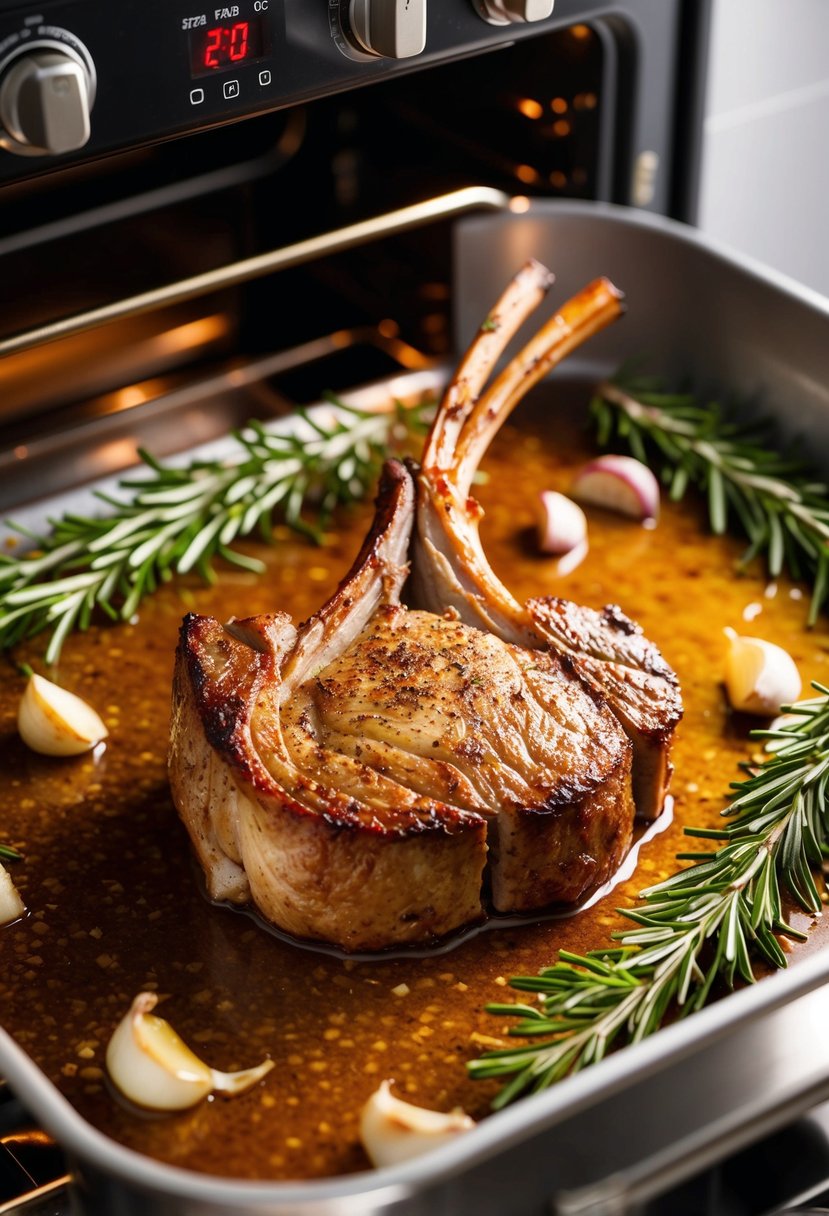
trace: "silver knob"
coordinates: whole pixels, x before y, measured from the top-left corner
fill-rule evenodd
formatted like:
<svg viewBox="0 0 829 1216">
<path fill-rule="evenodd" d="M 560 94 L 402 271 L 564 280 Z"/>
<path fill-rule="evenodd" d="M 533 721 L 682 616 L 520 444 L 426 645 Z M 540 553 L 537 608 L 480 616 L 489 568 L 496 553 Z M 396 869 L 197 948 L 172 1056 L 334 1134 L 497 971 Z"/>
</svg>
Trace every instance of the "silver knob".
<svg viewBox="0 0 829 1216">
<path fill-rule="evenodd" d="M 351 29 L 362 49 L 379 56 L 398 59 L 416 56 L 424 50 L 426 42 L 427 12 L 427 0 L 350 0 L 349 19 Z"/>
<path fill-rule="evenodd" d="M 478 0 L 477 5 L 484 19 L 493 24 L 504 25 L 508 24 L 539 21 L 549 17 L 553 12 L 555 0 Z"/>
<path fill-rule="evenodd" d="M 19 155 L 57 155 L 83 147 L 90 138 L 90 113 L 94 96 L 94 86 L 86 64 L 70 48 L 35 47 L 14 59 L 0 80 L 0 146 Z"/>
</svg>

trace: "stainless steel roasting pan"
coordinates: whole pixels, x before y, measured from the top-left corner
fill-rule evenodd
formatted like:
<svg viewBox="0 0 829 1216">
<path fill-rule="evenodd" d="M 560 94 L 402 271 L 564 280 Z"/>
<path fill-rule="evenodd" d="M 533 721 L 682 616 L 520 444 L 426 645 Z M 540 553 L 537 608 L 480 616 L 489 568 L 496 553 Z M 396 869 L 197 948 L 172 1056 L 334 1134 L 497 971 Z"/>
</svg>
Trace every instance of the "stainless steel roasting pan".
<svg viewBox="0 0 829 1216">
<path fill-rule="evenodd" d="M 198 1175 L 154 1162 L 125 1149 L 85 1123 L 12 1039 L 0 1030 L 0 1073 L 69 1155 L 73 1209 L 88 1216 L 218 1216 L 252 1213 L 262 1216 L 473 1216 L 609 1216 L 627 1211 L 775 1131 L 829 1098 L 829 949 L 802 957 L 792 966 L 580 1074 L 491 1117 L 458 1141 L 406 1166 L 308 1184 L 252 1183 Z M 593 204 L 535 205 L 526 212 L 464 221 L 457 230 L 455 280 L 459 340 L 467 339 L 504 282 L 528 255 L 555 268 L 561 297 L 598 274 L 607 274 L 625 288 L 629 312 L 625 324 L 602 335 L 567 374 L 592 382 L 634 354 L 646 356 L 649 369 L 672 376 L 689 374 L 699 386 L 716 386 L 778 417 L 787 431 L 808 435 L 811 449 L 824 456 L 829 448 L 829 305 L 824 299 L 713 245 L 699 234 L 672 222 Z M 809 1174 L 804 1167 L 798 1189 L 808 1198 Z"/>
</svg>

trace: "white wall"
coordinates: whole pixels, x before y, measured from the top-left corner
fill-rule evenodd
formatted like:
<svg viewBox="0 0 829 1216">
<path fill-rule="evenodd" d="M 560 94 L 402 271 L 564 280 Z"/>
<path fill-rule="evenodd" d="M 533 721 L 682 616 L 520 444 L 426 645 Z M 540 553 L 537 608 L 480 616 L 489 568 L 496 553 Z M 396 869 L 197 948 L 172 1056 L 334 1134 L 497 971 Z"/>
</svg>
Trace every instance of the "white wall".
<svg viewBox="0 0 829 1216">
<path fill-rule="evenodd" d="M 708 233 L 829 295 L 829 0 L 714 0 L 712 43 L 706 111 L 699 224 Z"/>
</svg>

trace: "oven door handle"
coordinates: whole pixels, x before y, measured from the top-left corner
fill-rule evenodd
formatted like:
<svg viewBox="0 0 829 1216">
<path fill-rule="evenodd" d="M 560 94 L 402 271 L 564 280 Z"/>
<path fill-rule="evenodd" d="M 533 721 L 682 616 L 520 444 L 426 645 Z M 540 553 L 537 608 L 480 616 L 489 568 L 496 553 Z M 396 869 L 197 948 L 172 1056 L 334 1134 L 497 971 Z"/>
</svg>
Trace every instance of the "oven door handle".
<svg viewBox="0 0 829 1216">
<path fill-rule="evenodd" d="M 180 303 L 221 289 L 230 287 L 385 237 L 398 234 L 441 220 L 479 210 L 501 211 L 510 207 L 511 195 L 497 189 L 483 186 L 471 186 L 392 211 L 273 250 L 221 266 L 209 271 L 184 279 L 10 336 L 0 341 L 0 356 L 15 353 L 99 327 L 115 320 L 136 316 L 163 306 Z"/>
</svg>

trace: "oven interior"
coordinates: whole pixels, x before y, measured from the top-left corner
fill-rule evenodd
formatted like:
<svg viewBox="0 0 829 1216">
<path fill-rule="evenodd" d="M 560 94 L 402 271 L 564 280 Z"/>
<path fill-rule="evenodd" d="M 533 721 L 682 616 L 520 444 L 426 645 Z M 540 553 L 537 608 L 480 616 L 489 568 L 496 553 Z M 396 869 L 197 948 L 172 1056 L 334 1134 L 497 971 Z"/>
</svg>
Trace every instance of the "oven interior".
<svg viewBox="0 0 829 1216">
<path fill-rule="evenodd" d="M 3 393 L 0 399 L 0 507 L 115 471 L 132 463 L 141 444 L 162 456 L 215 436 L 253 416 L 265 417 L 399 369 L 428 368 L 451 351 L 450 235 L 456 204 L 437 206 L 428 221 L 384 237 L 371 232 L 373 220 L 415 205 L 454 199 L 463 188 L 485 187 L 514 209 L 526 198 L 572 198 L 630 202 L 632 195 L 655 209 L 682 211 L 692 204 L 679 198 L 688 157 L 678 157 L 672 183 L 666 166 L 659 192 L 638 171 L 632 143 L 633 115 L 645 85 L 642 52 L 636 52 L 628 26 L 616 16 L 566 25 L 474 55 L 174 140 L 145 146 L 12 183 L 0 190 L 0 259 L 4 288 L 0 301 Z M 301 256 L 301 263 L 230 286 L 201 286 L 194 298 L 165 300 L 101 323 L 110 305 L 197 276 L 363 223 L 370 229 L 354 248 Z M 683 87 L 682 100 L 662 116 L 660 137 L 674 152 L 688 120 L 691 93 Z M 78 315 L 77 333 L 54 339 L 49 325 Z M 677 39 L 678 16 L 669 31 Z"/>
</svg>

